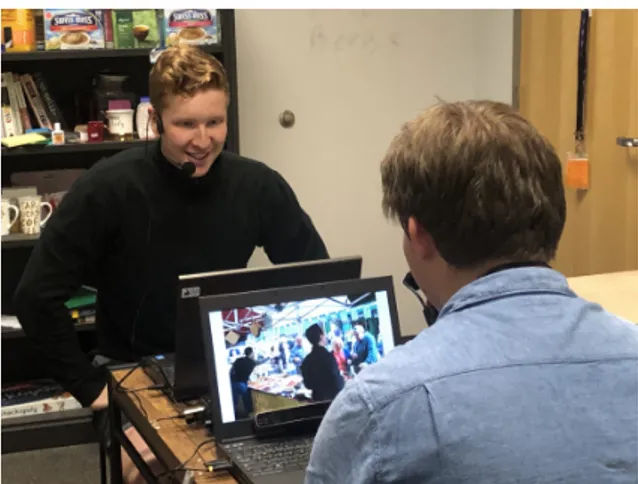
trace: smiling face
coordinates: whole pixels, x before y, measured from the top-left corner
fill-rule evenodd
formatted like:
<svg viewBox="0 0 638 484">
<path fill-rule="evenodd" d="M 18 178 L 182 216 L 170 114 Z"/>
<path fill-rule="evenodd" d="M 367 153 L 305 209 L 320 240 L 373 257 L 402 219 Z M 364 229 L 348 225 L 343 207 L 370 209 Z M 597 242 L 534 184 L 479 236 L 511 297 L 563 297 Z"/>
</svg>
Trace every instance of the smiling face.
<svg viewBox="0 0 638 484">
<path fill-rule="evenodd" d="M 205 175 L 221 152 L 227 136 L 227 112 L 228 98 L 224 91 L 219 89 L 208 89 L 196 93 L 192 96 L 178 95 L 165 96 L 162 110 L 160 114 L 164 130 L 161 136 L 161 147 L 163 155 L 174 163 L 181 164 L 187 162 L 191 162 L 195 165 L 196 169 L 192 177 L 197 178 Z M 157 134 L 157 126 L 155 122 L 153 128 Z"/>
</svg>

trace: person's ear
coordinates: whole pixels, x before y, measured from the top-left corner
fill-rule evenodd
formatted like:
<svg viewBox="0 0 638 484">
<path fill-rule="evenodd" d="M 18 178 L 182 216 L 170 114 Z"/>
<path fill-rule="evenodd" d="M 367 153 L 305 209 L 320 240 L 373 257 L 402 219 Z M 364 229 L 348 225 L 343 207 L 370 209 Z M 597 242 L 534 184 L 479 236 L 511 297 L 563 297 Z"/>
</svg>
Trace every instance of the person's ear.
<svg viewBox="0 0 638 484">
<path fill-rule="evenodd" d="M 148 111 L 149 127 L 153 132 L 156 138 L 160 135 L 158 123 L 158 118 L 157 114 L 155 110 L 152 106 L 149 106 Z"/>
<path fill-rule="evenodd" d="M 422 225 L 413 217 L 411 215 L 408 220 L 406 228 L 407 237 L 413 253 L 421 260 L 429 260 L 436 256 L 438 253 L 435 243 L 430 233 L 424 229 Z"/>
</svg>

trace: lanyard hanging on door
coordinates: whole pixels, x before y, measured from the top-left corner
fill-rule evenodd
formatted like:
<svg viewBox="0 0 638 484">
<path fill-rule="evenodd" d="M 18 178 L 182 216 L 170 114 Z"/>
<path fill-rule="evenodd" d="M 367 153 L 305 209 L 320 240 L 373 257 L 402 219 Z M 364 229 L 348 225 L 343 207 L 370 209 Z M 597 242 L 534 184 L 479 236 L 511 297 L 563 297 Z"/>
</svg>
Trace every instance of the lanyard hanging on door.
<svg viewBox="0 0 638 484">
<path fill-rule="evenodd" d="M 574 134 L 576 143 L 576 153 L 584 152 L 585 132 L 585 119 L 584 121 L 586 91 L 588 47 L 589 26 L 590 12 L 588 8 L 581 11 L 578 47 L 578 74 L 577 97 L 576 129 Z"/>
<path fill-rule="evenodd" d="M 581 10 L 579 34 L 578 49 L 578 75 L 577 96 L 576 127 L 574 132 L 575 144 L 575 148 L 574 152 L 568 154 L 566 177 L 566 183 L 568 187 L 579 189 L 589 189 L 589 161 L 585 146 L 585 113 L 586 91 L 588 46 L 590 12 L 589 8 Z"/>
</svg>

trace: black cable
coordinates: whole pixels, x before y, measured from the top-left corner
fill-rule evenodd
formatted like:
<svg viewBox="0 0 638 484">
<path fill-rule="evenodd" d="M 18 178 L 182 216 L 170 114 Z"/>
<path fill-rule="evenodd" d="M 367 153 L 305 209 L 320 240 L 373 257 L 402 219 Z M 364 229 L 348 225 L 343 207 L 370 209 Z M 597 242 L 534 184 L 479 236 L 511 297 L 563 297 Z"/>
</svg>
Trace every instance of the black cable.
<svg viewBox="0 0 638 484">
<path fill-rule="evenodd" d="M 142 364 L 143 363 L 139 362 L 136 365 L 129 369 L 129 371 L 117 382 L 115 387 L 114 390 L 117 391 L 121 392 L 123 383 L 128 379 L 133 372 L 139 368 L 141 368 Z"/>
<path fill-rule="evenodd" d="M 135 393 L 131 393 L 131 394 L 136 400 L 138 404 L 138 406 L 142 413 L 144 418 L 147 420 L 148 420 L 148 414 L 139 396 Z"/>
<path fill-rule="evenodd" d="M 127 388 L 123 388 L 119 390 L 120 392 L 127 393 L 135 393 L 143 391 L 162 390 L 163 390 L 167 387 L 165 385 L 161 385 L 157 384 L 155 385 L 151 385 L 146 387 L 131 389 Z"/>
<path fill-rule="evenodd" d="M 577 103 L 576 128 L 574 135 L 576 140 L 582 142 L 584 139 L 585 119 L 584 121 L 585 109 L 586 86 L 587 74 L 587 63 L 589 23 L 589 18 L 590 14 L 589 9 L 582 9 L 581 13 L 579 33 L 578 58 L 578 72 Z"/>
<path fill-rule="evenodd" d="M 180 464 L 174 468 L 163 472 L 157 475 L 158 479 L 166 475 L 173 474 L 180 471 L 187 470 L 195 470 L 193 469 L 186 469 L 186 467 L 191 460 L 197 455 L 198 455 L 199 451 L 204 445 L 215 442 L 215 438 L 203 441 L 199 444 L 197 446 L 191 456 Z M 209 471 L 212 469 L 206 468 L 204 469 L 200 469 L 197 471 L 202 471 L 204 472 Z M 213 466 L 212 470 L 217 470 Z"/>
<path fill-rule="evenodd" d="M 176 414 L 176 415 L 161 417 L 157 419 L 156 419 L 152 422 L 155 423 L 163 421 L 172 420 L 185 419 L 185 415 L 180 414 Z"/>
<path fill-rule="evenodd" d="M 148 420 L 148 414 L 140 398 L 137 394 L 139 392 L 149 390 L 163 390 L 166 386 L 157 385 L 153 385 L 145 387 L 135 389 L 127 388 L 122 387 L 123 383 L 129 378 L 132 373 L 138 369 L 142 368 L 142 362 L 140 361 L 129 370 L 115 385 L 114 390 L 119 393 L 130 394 L 135 398 L 139 408 L 142 413 L 144 418 Z"/>
</svg>

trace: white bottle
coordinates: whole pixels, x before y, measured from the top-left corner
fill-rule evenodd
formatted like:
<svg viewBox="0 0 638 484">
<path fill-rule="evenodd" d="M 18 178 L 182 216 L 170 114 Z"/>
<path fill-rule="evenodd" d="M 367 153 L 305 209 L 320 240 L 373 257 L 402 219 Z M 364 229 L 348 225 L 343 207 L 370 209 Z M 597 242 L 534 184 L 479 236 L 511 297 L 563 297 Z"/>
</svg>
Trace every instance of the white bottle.
<svg viewBox="0 0 638 484">
<path fill-rule="evenodd" d="M 54 122 L 54 129 L 51 133 L 51 143 L 54 145 L 64 145 L 65 143 L 65 136 L 64 132 L 61 128 L 61 124 L 56 122 L 55 124 Z"/>
<path fill-rule="evenodd" d="M 151 105 L 149 97 L 141 97 L 138 105 L 136 109 L 136 128 L 138 136 L 140 140 L 153 139 L 156 137 L 149 121 L 149 109 Z"/>
</svg>

